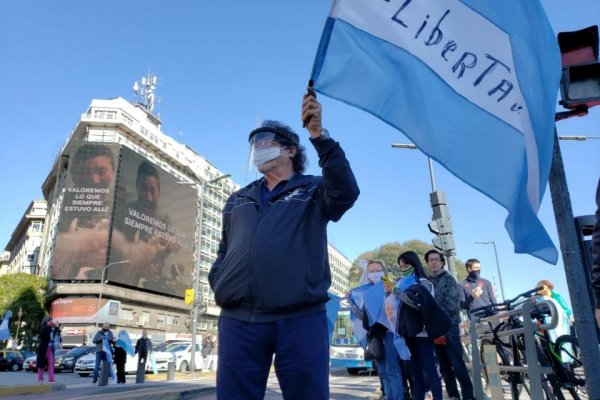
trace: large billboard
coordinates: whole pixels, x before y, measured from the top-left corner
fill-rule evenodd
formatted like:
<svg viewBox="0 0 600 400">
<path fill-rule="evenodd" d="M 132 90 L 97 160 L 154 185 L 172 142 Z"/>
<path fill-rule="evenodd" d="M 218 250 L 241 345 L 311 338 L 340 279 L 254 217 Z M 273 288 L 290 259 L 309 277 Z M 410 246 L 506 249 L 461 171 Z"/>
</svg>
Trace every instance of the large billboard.
<svg viewBox="0 0 600 400">
<path fill-rule="evenodd" d="M 179 184 L 173 176 L 124 146 L 121 151 L 108 263 L 116 263 L 107 269 L 108 280 L 125 285 L 176 296 L 183 297 L 185 289 L 190 287 L 192 274 L 196 212 L 196 192 L 191 186 Z"/>
<path fill-rule="evenodd" d="M 114 195 L 119 150 L 118 145 L 86 142 L 74 148 L 69 157 L 68 172 L 64 198 L 61 206 L 52 264 L 52 278 L 59 280 L 81 280 L 92 279 L 90 275 L 106 264 L 109 235 Z"/>
<path fill-rule="evenodd" d="M 101 324 L 105 322 L 112 324 L 118 324 L 119 312 L 121 302 L 117 300 L 92 298 L 87 297 L 83 298 L 72 298 L 60 298 L 53 301 L 51 305 L 50 315 L 53 319 L 61 324 L 82 323 L 97 323 Z"/>
</svg>

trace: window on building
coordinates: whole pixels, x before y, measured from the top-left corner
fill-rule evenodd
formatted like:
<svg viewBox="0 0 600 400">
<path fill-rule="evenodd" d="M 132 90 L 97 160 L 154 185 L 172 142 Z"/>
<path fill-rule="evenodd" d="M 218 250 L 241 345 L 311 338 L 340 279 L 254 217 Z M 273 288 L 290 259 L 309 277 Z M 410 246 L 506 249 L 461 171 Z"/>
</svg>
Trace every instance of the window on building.
<svg viewBox="0 0 600 400">
<path fill-rule="evenodd" d="M 30 262 L 34 262 L 35 258 L 35 253 L 30 253 L 28 254 L 27 255 L 27 261 Z"/>
<path fill-rule="evenodd" d="M 119 311 L 119 317 L 120 319 L 129 321 L 133 320 L 133 311 L 132 309 L 122 308 Z"/>
<path fill-rule="evenodd" d="M 156 323 L 159 324 L 165 324 L 166 318 L 165 319 L 166 315 L 164 314 L 158 314 Z"/>
<path fill-rule="evenodd" d="M 179 324 L 179 316 L 173 316 L 172 324 L 176 326 L 180 325 Z"/>
<path fill-rule="evenodd" d="M 33 232 L 41 232 L 43 229 L 43 222 L 39 221 L 36 221 L 32 223 L 31 228 Z"/>
<path fill-rule="evenodd" d="M 116 119 L 116 111 L 99 110 L 95 110 L 94 115 L 95 118 L 112 120 Z"/>
<path fill-rule="evenodd" d="M 150 320 L 150 313 L 145 311 L 143 311 L 140 317 L 140 322 L 139 320 L 140 325 L 145 325 L 149 324 Z"/>
</svg>

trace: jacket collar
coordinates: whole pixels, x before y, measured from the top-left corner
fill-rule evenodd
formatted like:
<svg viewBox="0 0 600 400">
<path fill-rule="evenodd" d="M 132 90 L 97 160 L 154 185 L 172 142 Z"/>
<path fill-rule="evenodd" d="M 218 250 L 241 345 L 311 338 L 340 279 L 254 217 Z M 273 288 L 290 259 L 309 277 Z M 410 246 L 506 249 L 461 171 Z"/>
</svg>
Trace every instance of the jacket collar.
<svg viewBox="0 0 600 400">
<path fill-rule="evenodd" d="M 274 199 L 298 187 L 305 185 L 309 181 L 308 177 L 300 173 L 294 173 L 286 182 L 279 193 L 272 198 Z M 255 181 L 248 185 L 246 191 L 243 195 L 250 198 L 256 202 L 260 204 L 261 200 L 261 185 L 265 184 L 264 181 L 264 177 Z"/>
</svg>

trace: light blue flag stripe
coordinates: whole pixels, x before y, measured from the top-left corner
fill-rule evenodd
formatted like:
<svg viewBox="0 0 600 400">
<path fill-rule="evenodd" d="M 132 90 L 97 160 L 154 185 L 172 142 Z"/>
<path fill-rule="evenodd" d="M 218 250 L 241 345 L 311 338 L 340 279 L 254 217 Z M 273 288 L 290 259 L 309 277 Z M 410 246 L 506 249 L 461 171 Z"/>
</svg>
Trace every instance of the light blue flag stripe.
<svg viewBox="0 0 600 400">
<path fill-rule="evenodd" d="M 545 189 L 550 168 L 554 129 L 553 118 L 560 73 L 560 56 L 556 40 L 538 0 L 507 0 L 500 2 L 487 2 L 463 0 L 459 7 L 467 6 L 508 35 L 514 68 L 504 75 L 515 75 L 514 85 L 519 87 L 524 103 L 519 104 L 520 97 L 515 95 L 515 109 L 522 107 L 518 114 L 523 121 L 504 119 L 461 93 L 461 85 L 470 91 L 482 73 L 466 69 L 459 79 L 460 67 L 454 74 L 454 82 L 444 81 L 437 70 L 409 51 L 415 32 L 408 33 L 398 28 L 398 35 L 406 35 L 407 47 L 401 47 L 338 18 L 328 18 L 315 60 L 312 77 L 316 91 L 366 111 L 402 131 L 426 154 L 441 164 L 460 179 L 500 204 L 509 211 L 505 225 L 518 253 L 527 253 L 551 263 L 557 263 L 558 252 L 536 215 Z M 342 8 L 380 7 L 385 2 L 358 3 L 351 1 L 337 0 L 331 12 L 338 12 Z M 460 55 L 469 50 L 468 43 L 455 43 L 459 50 L 445 54 L 450 72 Z M 448 37 L 426 49 L 440 54 L 452 38 Z M 434 26 L 435 18 L 432 14 L 430 23 L 419 40 L 426 40 Z M 391 1 L 384 6 L 412 6 L 418 2 Z M 493 57 L 495 43 L 490 43 L 489 52 Z M 492 94 L 503 101 L 501 90 Z M 418 27 L 418 21 L 410 21 L 409 27 Z M 434 2 L 419 2 L 421 7 L 426 7 Z M 478 54 L 480 60 L 489 60 L 485 54 Z M 492 78 L 491 73 L 485 76 L 488 85 Z M 439 25 L 442 33 L 445 27 L 445 21 Z M 456 0 L 442 4 L 457 4 Z M 390 23 L 386 18 L 380 25 Z"/>
<path fill-rule="evenodd" d="M 341 297 L 338 296 L 330 292 L 328 292 L 329 299 L 326 304 L 326 312 L 328 332 L 328 339 L 330 345 L 331 341 L 335 324 L 340 306 Z"/>
<path fill-rule="evenodd" d="M 11 338 L 10 329 L 10 320 L 12 315 L 12 311 L 11 310 L 7 310 L 4 315 L 1 323 L 0 324 L 0 340 L 8 340 Z"/>
</svg>

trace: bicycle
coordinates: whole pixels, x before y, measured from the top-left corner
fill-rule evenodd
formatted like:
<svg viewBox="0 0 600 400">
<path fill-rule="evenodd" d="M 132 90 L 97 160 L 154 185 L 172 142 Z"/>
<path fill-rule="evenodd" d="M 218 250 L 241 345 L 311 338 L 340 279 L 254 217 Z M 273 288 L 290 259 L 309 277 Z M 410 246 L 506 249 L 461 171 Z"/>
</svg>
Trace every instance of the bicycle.
<svg viewBox="0 0 600 400">
<path fill-rule="evenodd" d="M 546 376 L 553 390 L 554 397 L 548 396 L 560 400 L 565 400 L 563 390 L 567 390 L 574 400 L 579 400 L 588 398 L 585 386 L 585 377 L 583 374 L 583 364 L 581 360 L 577 338 L 568 334 L 559 336 L 554 343 L 550 338 L 549 332 L 545 331 L 536 332 L 536 340 L 539 347 L 538 356 L 541 365 L 550 367 L 553 371 Z M 532 315 L 537 321 L 543 323 L 546 316 L 557 312 L 551 309 L 557 307 L 552 303 L 544 302 L 539 305 Z"/>
<path fill-rule="evenodd" d="M 499 366 L 525 367 L 527 365 L 523 334 L 511 334 L 504 340 L 499 333 L 505 331 L 510 331 L 523 328 L 523 323 L 516 314 L 510 313 L 504 320 L 500 320 L 496 325 L 488 320 L 490 330 L 481 341 L 480 348 L 480 355 L 482 362 L 484 378 L 489 383 L 488 370 L 483 358 L 484 346 L 491 345 L 495 347 Z M 508 312 L 517 309 L 527 302 L 531 301 L 531 297 L 541 289 L 536 288 L 522 293 L 511 299 L 498 303 L 494 303 L 471 310 L 471 315 L 480 319 L 496 315 L 500 312 Z M 501 371 L 500 376 L 504 381 L 508 382 L 513 400 L 518 400 L 524 388 L 528 394 L 531 394 L 528 382 L 523 371 Z M 552 388 L 546 375 L 542 375 L 542 389 L 549 399 L 555 399 Z"/>
</svg>

